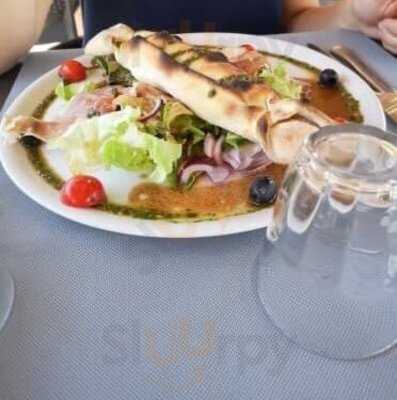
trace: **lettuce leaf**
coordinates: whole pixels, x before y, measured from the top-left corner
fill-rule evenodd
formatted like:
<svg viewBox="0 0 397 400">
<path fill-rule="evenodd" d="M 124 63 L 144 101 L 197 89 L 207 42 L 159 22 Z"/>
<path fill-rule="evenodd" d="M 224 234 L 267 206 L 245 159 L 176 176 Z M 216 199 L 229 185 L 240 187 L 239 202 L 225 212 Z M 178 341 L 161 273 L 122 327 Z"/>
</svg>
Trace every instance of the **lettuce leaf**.
<svg viewBox="0 0 397 400">
<path fill-rule="evenodd" d="M 107 168 L 115 167 L 130 171 L 142 172 L 148 175 L 150 180 L 160 183 L 166 182 L 168 176 L 174 172 L 176 164 L 182 154 L 182 145 L 161 139 L 141 131 L 137 120 L 140 114 L 139 110 L 128 107 L 120 111 L 106 114 L 88 119 L 75 122 L 67 130 L 64 135 L 49 142 L 50 148 L 63 150 L 67 158 L 72 173 L 82 173 L 92 168 L 103 166 Z"/>
<path fill-rule="evenodd" d="M 273 69 L 269 69 L 265 68 L 260 72 L 259 77 L 263 79 L 269 86 L 283 98 L 296 99 L 300 99 L 302 93 L 302 89 L 301 85 L 289 77 L 287 69 L 284 63 L 280 63 Z"/>
<path fill-rule="evenodd" d="M 109 84 L 114 85 L 120 85 L 128 87 L 132 86 L 134 82 L 136 80 L 129 70 L 121 66 L 120 66 L 115 70 L 110 72 L 108 76 Z"/>
<path fill-rule="evenodd" d="M 107 56 L 97 56 L 93 57 L 91 62 L 93 66 L 93 67 L 97 67 L 102 69 L 106 75 L 110 75 L 109 74 L 117 69 L 119 64 L 116 62 L 113 55 L 109 55 Z"/>
<path fill-rule="evenodd" d="M 164 107 L 162 113 L 162 122 L 167 130 L 174 135 L 183 135 L 189 133 L 193 135 L 193 145 L 205 139 L 205 133 L 203 129 L 207 124 L 192 113 L 188 108 L 178 101 L 169 101 Z"/>
<path fill-rule="evenodd" d="M 242 137 L 231 132 L 227 132 L 225 138 L 225 144 L 229 145 L 230 147 L 238 149 L 240 147 L 245 144 L 249 142 L 249 141 Z"/>
<path fill-rule="evenodd" d="M 70 84 L 66 84 L 62 81 L 55 87 L 55 92 L 56 96 L 66 101 L 70 101 L 75 95 L 82 93 L 86 93 L 94 91 L 96 89 L 96 85 L 92 82 L 88 81 Z"/>
<path fill-rule="evenodd" d="M 145 134 L 143 137 L 144 146 L 148 152 L 150 158 L 155 165 L 155 168 L 149 177 L 149 179 L 155 182 L 165 182 L 170 174 L 174 171 L 174 167 L 176 163 L 182 156 L 182 145 L 157 138 L 151 135 Z"/>
<path fill-rule="evenodd" d="M 194 114 L 185 106 L 181 103 L 177 101 L 169 101 L 164 107 L 162 113 L 162 121 L 167 129 L 172 132 L 183 133 L 186 129 L 191 123 L 191 118 Z"/>
<path fill-rule="evenodd" d="M 144 172 L 148 173 L 154 170 L 154 164 L 150 158 L 147 150 L 133 147 L 116 139 L 110 139 L 103 144 L 101 151 L 102 158 L 107 168 L 113 166 L 124 170 L 131 171 Z"/>
<path fill-rule="evenodd" d="M 131 86 L 135 80 L 133 76 L 130 71 L 123 67 L 115 60 L 113 55 L 109 56 L 97 56 L 92 59 L 92 64 L 94 67 L 98 67 L 102 69 L 108 78 L 109 84 L 117 84 L 125 86 Z"/>
</svg>

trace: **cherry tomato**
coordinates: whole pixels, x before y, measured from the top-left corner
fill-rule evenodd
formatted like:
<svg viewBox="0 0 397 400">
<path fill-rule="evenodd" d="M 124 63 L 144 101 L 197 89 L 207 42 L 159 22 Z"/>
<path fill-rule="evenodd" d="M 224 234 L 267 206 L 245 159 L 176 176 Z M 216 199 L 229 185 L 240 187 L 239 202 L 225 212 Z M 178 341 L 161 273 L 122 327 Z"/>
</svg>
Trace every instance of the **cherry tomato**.
<svg viewBox="0 0 397 400">
<path fill-rule="evenodd" d="M 347 119 L 343 117 L 338 116 L 333 119 L 339 124 L 344 124 L 348 122 L 348 120 Z"/>
<path fill-rule="evenodd" d="M 67 60 L 62 63 L 58 70 L 58 75 L 66 82 L 77 82 L 86 79 L 86 67 L 78 61 L 74 60 Z"/>
<path fill-rule="evenodd" d="M 248 51 L 255 51 L 257 50 L 256 46 L 255 46 L 252 44 L 247 43 L 240 46 L 244 48 Z"/>
<path fill-rule="evenodd" d="M 80 207 L 84 208 L 88 207 L 92 207 L 106 203 L 106 196 L 104 188 L 101 182 L 95 177 L 83 175 L 79 175 L 72 178 L 65 183 L 60 193 L 60 199 L 63 204 L 74 207 Z"/>
</svg>

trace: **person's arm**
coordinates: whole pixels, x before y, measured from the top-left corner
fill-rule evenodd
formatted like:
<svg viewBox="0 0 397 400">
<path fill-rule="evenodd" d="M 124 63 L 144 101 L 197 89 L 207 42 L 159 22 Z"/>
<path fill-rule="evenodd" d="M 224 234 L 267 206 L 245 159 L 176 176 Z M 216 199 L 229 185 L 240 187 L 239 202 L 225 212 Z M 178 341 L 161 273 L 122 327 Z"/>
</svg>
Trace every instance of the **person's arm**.
<svg viewBox="0 0 397 400">
<path fill-rule="evenodd" d="M 318 0 L 284 0 L 284 20 L 287 28 L 291 31 L 299 31 L 322 30 L 336 28 L 358 29 L 359 27 L 351 11 L 351 0 L 341 0 L 329 5 L 321 6 L 320 5 Z"/>
<path fill-rule="evenodd" d="M 397 53 L 397 0 L 337 0 L 332 4 L 325 6 L 320 6 L 318 0 L 284 0 L 284 19 L 287 29 L 291 31 L 298 31 L 321 30 L 339 28 L 358 30 L 371 37 L 381 40 L 386 48 L 391 51 Z"/>
<path fill-rule="evenodd" d="M 24 56 L 35 43 L 40 35 L 44 26 L 47 14 L 53 0 L 1 0 L 0 13 L 0 74 L 11 68 L 14 65 Z"/>
</svg>

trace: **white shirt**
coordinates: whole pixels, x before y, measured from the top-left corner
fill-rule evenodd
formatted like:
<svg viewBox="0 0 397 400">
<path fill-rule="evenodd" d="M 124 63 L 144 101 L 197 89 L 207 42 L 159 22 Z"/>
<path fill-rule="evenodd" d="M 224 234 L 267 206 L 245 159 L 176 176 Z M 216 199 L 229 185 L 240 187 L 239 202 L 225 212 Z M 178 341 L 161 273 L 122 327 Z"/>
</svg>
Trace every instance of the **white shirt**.
<svg viewBox="0 0 397 400">
<path fill-rule="evenodd" d="M 47 14 L 53 0 L 1 0 L 0 25 L 0 74 L 11 68 L 14 65 L 23 57 L 36 42 L 40 35 L 44 26 Z"/>
</svg>

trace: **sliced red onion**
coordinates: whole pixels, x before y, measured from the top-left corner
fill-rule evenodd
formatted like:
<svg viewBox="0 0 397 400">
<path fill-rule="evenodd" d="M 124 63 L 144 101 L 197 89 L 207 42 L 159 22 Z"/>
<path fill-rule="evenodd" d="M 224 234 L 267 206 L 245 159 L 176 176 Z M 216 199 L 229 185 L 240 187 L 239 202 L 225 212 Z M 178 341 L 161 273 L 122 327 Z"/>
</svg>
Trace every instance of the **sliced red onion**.
<svg viewBox="0 0 397 400">
<path fill-rule="evenodd" d="M 214 151 L 216 142 L 215 139 L 212 134 L 207 134 L 204 141 L 204 152 L 207 157 L 212 158 L 213 158 Z"/>
<path fill-rule="evenodd" d="M 239 171 L 235 173 L 236 177 L 243 177 L 255 175 L 260 173 L 264 171 L 268 166 L 272 164 L 272 163 L 269 159 L 269 161 L 265 163 L 258 166 L 253 167 L 243 171 Z"/>
<path fill-rule="evenodd" d="M 139 120 L 140 122 L 144 122 L 152 117 L 159 111 L 161 107 L 163 102 L 161 98 L 157 98 L 154 106 L 151 111 L 150 111 L 146 114 L 140 117 Z"/>
<path fill-rule="evenodd" d="M 262 151 L 261 147 L 257 144 L 249 144 L 240 148 L 240 155 L 241 161 L 238 170 L 244 170 L 250 167 L 253 162 L 255 157 L 262 152 Z"/>
<path fill-rule="evenodd" d="M 208 178 L 203 180 L 217 184 L 224 182 L 229 179 L 247 176 L 255 173 L 260 169 L 266 168 L 271 162 L 266 156 L 259 145 L 255 144 L 249 144 L 238 149 L 231 149 L 222 153 L 222 147 L 224 139 L 223 135 L 216 141 L 212 135 L 208 134 L 205 139 L 204 144 L 204 152 L 206 156 L 191 160 L 182 169 L 180 180 L 182 184 L 186 184 L 194 173 L 200 173 L 206 174 Z M 213 164 L 215 160 L 216 165 Z"/>
<path fill-rule="evenodd" d="M 245 156 L 242 156 L 242 160 L 238 168 L 239 171 L 246 170 L 251 164 L 253 160 L 252 157 L 247 156 L 243 155 Z"/>
<path fill-rule="evenodd" d="M 250 168 L 255 168 L 264 165 L 268 165 L 273 163 L 263 151 L 254 156 L 252 162 L 250 166 Z"/>
<path fill-rule="evenodd" d="M 240 150 L 242 153 L 243 154 L 247 156 L 252 157 L 261 152 L 262 150 L 261 146 L 258 144 L 254 143 L 250 143 L 241 147 Z"/>
<path fill-rule="evenodd" d="M 215 166 L 207 164 L 191 164 L 182 171 L 181 178 L 181 183 L 186 184 L 189 180 L 193 173 L 206 173 L 209 177 L 213 183 L 220 183 L 226 180 L 230 175 L 230 169 L 226 167 L 222 166 Z"/>
<path fill-rule="evenodd" d="M 251 176 L 254 176 L 262 174 L 265 172 L 267 167 L 273 163 L 271 162 L 267 163 L 269 164 L 263 164 L 254 168 L 245 170 L 243 171 L 232 171 L 231 173 L 226 180 L 222 181 L 222 183 L 226 183 L 234 181 Z M 199 180 L 198 185 L 203 186 L 208 186 L 213 184 L 213 183 L 210 178 L 206 176 Z"/>
<path fill-rule="evenodd" d="M 241 163 L 240 151 L 237 149 L 233 148 L 233 149 L 223 153 L 223 160 L 228 164 L 234 169 L 237 170 L 239 167 Z"/>
<path fill-rule="evenodd" d="M 219 138 L 216 142 L 213 153 L 213 157 L 217 165 L 222 165 L 223 163 L 222 151 L 222 147 L 224 140 L 224 135 L 223 135 L 219 137 Z"/>
<path fill-rule="evenodd" d="M 255 162 L 256 157 L 261 154 L 264 154 L 259 145 L 255 144 L 249 144 L 237 149 L 233 149 L 223 153 L 223 160 L 228 164 L 235 170 L 244 170 L 251 166 L 251 164 Z"/>
<path fill-rule="evenodd" d="M 207 172 L 209 176 L 213 183 L 218 184 L 216 183 L 221 183 L 223 182 L 230 176 L 231 172 L 229 168 L 225 166 L 219 166 L 217 167 L 213 167 L 213 169 L 209 172 Z"/>
</svg>

